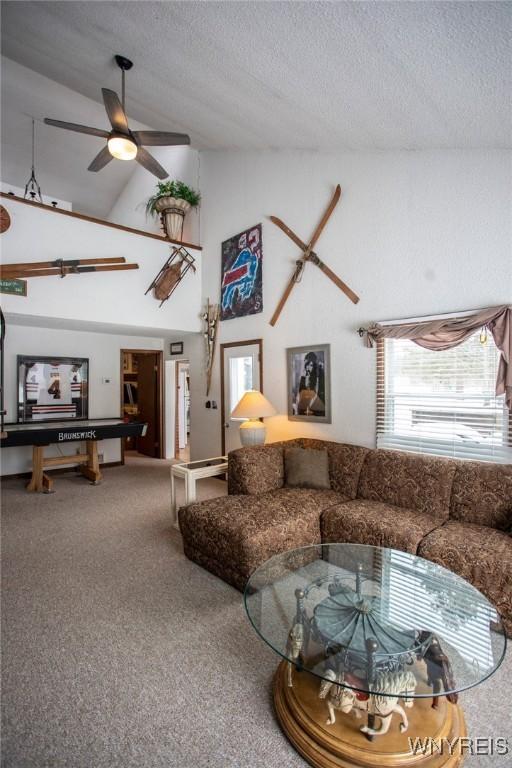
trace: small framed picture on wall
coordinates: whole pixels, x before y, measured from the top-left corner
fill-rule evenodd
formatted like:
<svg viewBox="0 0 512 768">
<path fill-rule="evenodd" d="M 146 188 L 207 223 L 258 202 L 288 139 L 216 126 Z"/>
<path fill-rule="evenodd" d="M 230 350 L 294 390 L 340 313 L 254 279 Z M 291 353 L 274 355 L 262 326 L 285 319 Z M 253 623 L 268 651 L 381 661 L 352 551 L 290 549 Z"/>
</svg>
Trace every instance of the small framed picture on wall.
<svg viewBox="0 0 512 768">
<path fill-rule="evenodd" d="M 330 353 L 330 344 L 325 344 L 305 347 L 287 348 L 288 407 L 288 420 L 327 423 L 331 423 Z"/>
<path fill-rule="evenodd" d="M 173 355 L 181 355 L 183 354 L 184 346 L 183 342 L 171 342 L 170 345 L 170 354 Z"/>
</svg>

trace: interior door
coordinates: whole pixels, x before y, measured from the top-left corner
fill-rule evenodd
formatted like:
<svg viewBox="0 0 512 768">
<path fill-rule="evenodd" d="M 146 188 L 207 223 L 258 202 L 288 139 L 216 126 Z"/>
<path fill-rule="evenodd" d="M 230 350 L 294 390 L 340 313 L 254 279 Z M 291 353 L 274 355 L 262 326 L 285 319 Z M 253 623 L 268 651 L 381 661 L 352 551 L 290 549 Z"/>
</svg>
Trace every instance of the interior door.
<svg viewBox="0 0 512 768">
<path fill-rule="evenodd" d="M 224 454 L 241 446 L 239 430 L 241 419 L 231 419 L 231 413 L 245 392 L 250 389 L 261 390 L 261 341 L 247 343 L 242 343 L 235 345 L 223 345 L 223 371 L 224 391 L 223 410 L 224 418 L 223 422 L 224 448 Z"/>
<path fill-rule="evenodd" d="M 159 408 L 158 355 L 154 353 L 137 354 L 138 362 L 138 417 L 140 421 L 147 422 L 148 426 L 145 437 L 138 437 L 137 446 L 138 452 L 151 457 L 160 457 L 160 442 L 161 438 L 160 431 Z"/>
</svg>

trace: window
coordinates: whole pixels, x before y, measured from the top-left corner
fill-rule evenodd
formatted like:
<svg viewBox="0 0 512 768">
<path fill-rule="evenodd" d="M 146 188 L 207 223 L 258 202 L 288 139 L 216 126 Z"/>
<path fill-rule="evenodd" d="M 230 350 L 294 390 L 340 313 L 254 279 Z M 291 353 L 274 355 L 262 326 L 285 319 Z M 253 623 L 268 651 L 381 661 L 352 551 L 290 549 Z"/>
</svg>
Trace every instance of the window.
<svg viewBox="0 0 512 768">
<path fill-rule="evenodd" d="M 409 340 L 385 339 L 377 343 L 377 446 L 414 452 L 506 463 L 512 460 L 510 416 L 503 396 L 495 396 L 495 384 L 500 354 L 489 332 L 484 343 L 480 340 L 480 333 L 476 333 L 461 345 L 445 351 L 432 351 L 421 347 Z"/>
<path fill-rule="evenodd" d="M 229 362 L 230 390 L 230 413 L 232 412 L 246 391 L 253 389 L 253 357 L 249 355 L 239 357 L 232 357 Z"/>
</svg>

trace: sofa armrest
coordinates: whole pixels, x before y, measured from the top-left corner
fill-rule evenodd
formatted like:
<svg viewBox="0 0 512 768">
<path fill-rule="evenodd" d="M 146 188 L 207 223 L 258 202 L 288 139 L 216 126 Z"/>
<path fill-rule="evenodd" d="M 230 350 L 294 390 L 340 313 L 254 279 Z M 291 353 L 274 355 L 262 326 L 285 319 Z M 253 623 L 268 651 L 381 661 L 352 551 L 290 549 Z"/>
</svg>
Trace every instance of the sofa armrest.
<svg viewBox="0 0 512 768">
<path fill-rule="evenodd" d="M 284 469 L 283 446 L 282 442 L 268 445 L 246 447 L 232 451 L 228 455 L 228 493 L 238 495 L 259 494 L 278 489 L 284 486 Z"/>
</svg>

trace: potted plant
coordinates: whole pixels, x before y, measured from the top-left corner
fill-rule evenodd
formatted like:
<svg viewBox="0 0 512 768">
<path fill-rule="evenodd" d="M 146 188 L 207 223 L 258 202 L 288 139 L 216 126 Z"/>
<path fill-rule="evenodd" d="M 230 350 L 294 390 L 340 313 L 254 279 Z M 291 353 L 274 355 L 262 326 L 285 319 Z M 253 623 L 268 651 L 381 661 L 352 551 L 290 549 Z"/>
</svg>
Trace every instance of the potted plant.
<svg viewBox="0 0 512 768">
<path fill-rule="evenodd" d="M 148 200 L 146 206 L 146 213 L 155 216 L 160 215 L 163 229 L 169 239 L 181 241 L 185 214 L 192 207 L 197 207 L 200 201 L 200 193 L 194 190 L 179 180 L 157 182 L 157 190 Z"/>
</svg>

